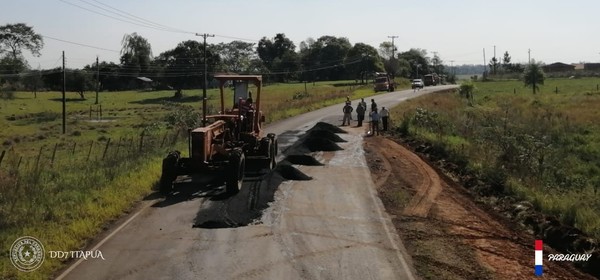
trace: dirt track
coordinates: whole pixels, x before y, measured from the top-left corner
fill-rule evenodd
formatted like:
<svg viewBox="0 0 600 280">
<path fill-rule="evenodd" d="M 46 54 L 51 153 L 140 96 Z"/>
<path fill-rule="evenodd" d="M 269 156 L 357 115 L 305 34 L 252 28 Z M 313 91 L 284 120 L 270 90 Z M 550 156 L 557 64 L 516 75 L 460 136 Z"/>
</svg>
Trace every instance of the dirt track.
<svg viewBox="0 0 600 280">
<path fill-rule="evenodd" d="M 365 149 L 368 161 L 381 198 L 388 213 L 394 217 L 393 222 L 413 259 L 419 275 L 427 279 L 537 279 L 534 274 L 534 237 L 509 223 L 505 219 L 476 203 L 464 189 L 445 176 L 440 174 L 416 154 L 386 137 L 371 137 L 365 139 Z M 568 263 L 544 261 L 544 279 L 594 279 L 576 270 Z"/>
</svg>

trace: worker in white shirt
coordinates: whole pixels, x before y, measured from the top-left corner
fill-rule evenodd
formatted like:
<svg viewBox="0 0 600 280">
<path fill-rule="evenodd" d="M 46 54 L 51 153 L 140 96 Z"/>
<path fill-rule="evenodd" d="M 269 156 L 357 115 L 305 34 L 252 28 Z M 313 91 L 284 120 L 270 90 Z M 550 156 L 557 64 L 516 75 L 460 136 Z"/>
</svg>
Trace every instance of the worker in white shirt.
<svg viewBox="0 0 600 280">
<path fill-rule="evenodd" d="M 389 112 L 386 108 L 387 107 L 382 107 L 381 112 L 380 110 L 380 115 L 383 127 L 382 129 L 383 131 L 387 131 L 388 130 L 388 126 Z"/>
</svg>

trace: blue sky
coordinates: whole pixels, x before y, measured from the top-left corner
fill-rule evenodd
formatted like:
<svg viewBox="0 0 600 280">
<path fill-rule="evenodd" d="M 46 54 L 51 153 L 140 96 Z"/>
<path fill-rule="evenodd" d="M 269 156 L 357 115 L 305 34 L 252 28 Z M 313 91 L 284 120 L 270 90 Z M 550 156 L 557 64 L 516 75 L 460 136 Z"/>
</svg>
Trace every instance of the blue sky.
<svg viewBox="0 0 600 280">
<path fill-rule="evenodd" d="M 208 43 L 229 42 L 232 36 L 257 41 L 264 36 L 272 37 L 277 33 L 284 33 L 297 44 L 309 37 L 317 38 L 323 35 L 347 37 L 351 43 L 363 42 L 376 47 L 390 36 L 396 35 L 395 43 L 399 51 L 415 48 L 426 49 L 430 54 L 436 51 L 448 66 L 452 60 L 454 65 L 483 63 L 483 49 L 485 48 L 487 61 L 492 57 L 495 45 L 498 58 L 507 50 L 515 62 L 527 62 L 529 48 L 533 59 L 547 63 L 560 62 L 571 63 L 584 62 L 600 62 L 600 37 L 597 32 L 600 22 L 600 1 L 546 1 L 528 0 L 482 1 L 465 0 L 446 1 L 436 0 L 424 1 L 386 0 L 374 1 L 260 0 L 194 0 L 175 0 L 169 1 L 145 0 L 0 0 L 0 24 L 23 22 L 34 27 L 35 32 L 50 37 L 103 48 L 114 51 L 93 49 L 46 38 L 41 57 L 26 56 L 32 68 L 47 68 L 59 66 L 61 51 L 66 51 L 68 67 L 78 68 L 93 62 L 97 54 L 101 60 L 118 62 L 122 35 L 136 32 L 149 40 L 155 55 L 175 47 L 177 43 L 186 40 L 202 40 L 192 33 L 207 33 L 221 35 L 210 39 Z M 162 31 L 116 20 L 75 6 L 117 17 L 99 8 L 111 10 L 110 6 L 133 16 L 190 33 Z"/>
</svg>

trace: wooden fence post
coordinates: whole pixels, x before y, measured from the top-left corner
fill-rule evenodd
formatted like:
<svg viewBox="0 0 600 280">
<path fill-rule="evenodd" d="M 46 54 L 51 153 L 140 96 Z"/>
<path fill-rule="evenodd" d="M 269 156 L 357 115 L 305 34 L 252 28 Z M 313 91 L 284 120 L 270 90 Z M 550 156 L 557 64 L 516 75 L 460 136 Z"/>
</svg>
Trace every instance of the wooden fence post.
<svg viewBox="0 0 600 280">
<path fill-rule="evenodd" d="M 0 166 L 2 162 L 5 155 L 5 152 L 7 152 L 3 150 L 0 156 Z"/>
<path fill-rule="evenodd" d="M 55 143 L 55 146 L 53 151 L 51 161 L 51 165 L 50 165 L 52 168 L 54 163 L 56 151 L 58 146 L 58 143 Z"/>
<path fill-rule="evenodd" d="M 122 137 L 120 137 L 118 142 L 117 147 L 115 154 L 115 156 L 118 156 L 119 154 L 119 150 L 121 145 Z"/>
<path fill-rule="evenodd" d="M 140 138 L 139 149 L 140 153 L 142 151 L 144 138 L 145 132 L 146 131 L 142 131 Z"/>
<path fill-rule="evenodd" d="M 72 155 L 74 155 L 77 143 L 78 142 L 74 142 L 74 144 L 72 150 Z"/>
<path fill-rule="evenodd" d="M 102 160 L 104 160 L 109 146 L 111 141 L 111 138 L 108 138 L 108 140 L 103 153 Z"/>
<path fill-rule="evenodd" d="M 23 158 L 24 157 L 20 156 L 17 166 L 17 170 L 18 170 L 21 164 Z"/>
<path fill-rule="evenodd" d="M 164 145 L 168 135 L 168 131 L 166 131 L 162 140 L 160 147 L 161 149 Z M 1 163 L 1 159 L 0 161 Z"/>
<path fill-rule="evenodd" d="M 40 148 L 36 161 L 35 166 L 35 172 L 37 175 L 37 173 L 39 166 L 40 159 L 43 151 L 44 146 L 42 145 Z"/>
<path fill-rule="evenodd" d="M 87 157 L 86 161 L 90 161 L 89 160 L 91 153 L 94 143 L 94 141 L 91 141 L 90 147 Z"/>
</svg>

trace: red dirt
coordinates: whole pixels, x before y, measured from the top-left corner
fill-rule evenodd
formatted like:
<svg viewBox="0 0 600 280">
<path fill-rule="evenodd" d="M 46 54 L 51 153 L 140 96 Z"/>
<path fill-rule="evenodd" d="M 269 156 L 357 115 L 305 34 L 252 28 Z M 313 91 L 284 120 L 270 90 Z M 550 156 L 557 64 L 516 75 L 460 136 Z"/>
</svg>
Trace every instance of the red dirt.
<svg viewBox="0 0 600 280">
<path fill-rule="evenodd" d="M 483 205 L 475 202 L 470 194 L 461 186 L 437 170 L 413 152 L 386 137 L 369 137 L 364 139 L 366 156 L 381 198 L 388 212 L 392 215 L 394 224 L 413 259 L 419 274 L 425 279 L 540 279 L 534 275 L 534 243 L 535 237 L 525 231 Z M 575 269 L 571 263 L 563 262 L 551 262 L 545 259 L 543 279 L 595 279 Z M 544 254 L 551 252 L 551 248 L 544 248 Z"/>
</svg>

